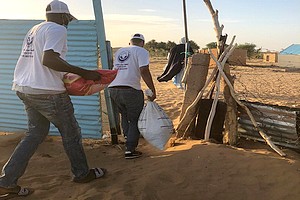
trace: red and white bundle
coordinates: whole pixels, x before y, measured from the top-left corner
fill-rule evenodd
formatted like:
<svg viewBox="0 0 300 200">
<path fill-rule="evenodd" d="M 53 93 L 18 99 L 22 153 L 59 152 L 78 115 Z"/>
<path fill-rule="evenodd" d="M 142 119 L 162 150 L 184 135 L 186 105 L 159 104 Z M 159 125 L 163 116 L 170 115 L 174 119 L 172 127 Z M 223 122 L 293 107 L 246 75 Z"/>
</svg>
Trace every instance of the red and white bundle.
<svg viewBox="0 0 300 200">
<path fill-rule="evenodd" d="M 63 80 L 66 88 L 69 95 L 80 96 L 92 95 L 93 94 L 97 92 L 99 92 L 108 86 L 115 78 L 117 74 L 117 70 L 107 70 L 101 69 L 99 70 L 94 70 L 97 71 L 100 75 L 101 73 L 101 79 L 100 81 L 86 80 L 84 79 L 80 76 L 76 74 L 68 73 L 64 75 L 64 79 Z"/>
</svg>

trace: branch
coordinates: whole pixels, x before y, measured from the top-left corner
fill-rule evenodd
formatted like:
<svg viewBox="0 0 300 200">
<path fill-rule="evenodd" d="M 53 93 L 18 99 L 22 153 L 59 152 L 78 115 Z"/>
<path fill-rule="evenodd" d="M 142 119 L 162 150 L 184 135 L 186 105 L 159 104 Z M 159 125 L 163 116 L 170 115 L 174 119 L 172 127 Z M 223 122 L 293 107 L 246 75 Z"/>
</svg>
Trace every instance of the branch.
<svg viewBox="0 0 300 200">
<path fill-rule="evenodd" d="M 211 14 L 213 21 L 214 25 L 214 29 L 216 33 L 217 37 L 217 44 L 219 47 L 220 40 L 224 26 L 220 26 L 218 18 L 218 10 L 215 11 L 213 8 L 212 4 L 211 4 L 210 0 L 203 0 L 208 8 Z"/>
</svg>

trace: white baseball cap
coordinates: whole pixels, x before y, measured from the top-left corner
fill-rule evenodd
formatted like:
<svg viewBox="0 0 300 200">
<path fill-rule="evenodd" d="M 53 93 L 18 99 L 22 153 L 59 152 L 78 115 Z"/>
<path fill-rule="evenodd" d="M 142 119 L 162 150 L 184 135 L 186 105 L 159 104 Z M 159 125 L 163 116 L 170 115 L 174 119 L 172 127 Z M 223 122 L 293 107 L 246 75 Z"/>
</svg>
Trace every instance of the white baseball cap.
<svg viewBox="0 0 300 200">
<path fill-rule="evenodd" d="M 138 33 L 134 34 L 131 38 L 132 39 L 139 39 L 145 41 L 144 36 L 142 34 Z"/>
<path fill-rule="evenodd" d="M 49 3 L 46 9 L 46 13 L 64 13 L 69 14 L 70 17 L 72 22 L 72 20 L 77 20 L 77 18 L 76 18 L 72 15 L 71 15 L 69 10 L 67 4 L 65 4 L 65 3 L 58 0 L 54 0 L 50 3 Z"/>
</svg>

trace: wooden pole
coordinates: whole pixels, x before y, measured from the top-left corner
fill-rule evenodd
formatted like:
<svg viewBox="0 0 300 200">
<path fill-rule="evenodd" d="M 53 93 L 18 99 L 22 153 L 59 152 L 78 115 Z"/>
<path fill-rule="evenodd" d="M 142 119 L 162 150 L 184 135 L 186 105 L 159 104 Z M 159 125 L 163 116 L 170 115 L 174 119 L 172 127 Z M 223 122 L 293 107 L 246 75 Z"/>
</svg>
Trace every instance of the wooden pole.
<svg viewBox="0 0 300 200">
<path fill-rule="evenodd" d="M 225 143 L 233 146 L 237 144 L 238 138 L 238 130 L 237 111 L 237 104 L 233 97 L 231 95 L 230 90 L 228 85 L 224 80 L 224 98 L 227 105 L 227 110 L 225 118 L 225 125 L 223 139 L 223 143 Z M 234 88 L 234 81 L 230 73 L 230 69 L 229 64 L 225 64 L 224 68 L 224 72 L 228 79 Z"/>
</svg>

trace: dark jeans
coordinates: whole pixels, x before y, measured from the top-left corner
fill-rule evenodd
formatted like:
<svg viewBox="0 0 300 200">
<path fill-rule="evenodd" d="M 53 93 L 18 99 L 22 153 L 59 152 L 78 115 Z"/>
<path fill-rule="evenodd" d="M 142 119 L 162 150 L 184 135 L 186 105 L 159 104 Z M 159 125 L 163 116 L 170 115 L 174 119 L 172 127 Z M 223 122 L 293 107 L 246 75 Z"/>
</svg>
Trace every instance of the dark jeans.
<svg viewBox="0 0 300 200">
<path fill-rule="evenodd" d="M 72 172 L 74 176 L 80 178 L 84 177 L 88 174 L 89 170 L 81 139 L 81 130 L 75 118 L 73 105 L 68 94 L 67 93 L 57 94 L 26 94 L 17 92 L 18 97 L 23 101 L 28 118 L 28 130 L 23 138 L 14 151 L 12 155 L 5 165 L 2 170 L 2 174 L 0 177 L 0 186 L 5 187 L 15 187 L 19 178 L 23 175 L 30 159 L 38 147 L 38 145 L 44 141 L 49 132 L 50 122 L 54 124 L 58 129 L 62 137 L 63 145 L 66 153 L 71 163 Z"/>
<path fill-rule="evenodd" d="M 124 135 L 127 136 L 126 145 L 126 149 L 130 151 L 133 151 L 137 147 L 139 138 L 140 137 L 140 133 L 137 126 L 139 117 L 144 105 L 144 95 L 142 90 L 138 90 L 131 88 L 109 88 L 109 90 L 113 105 L 117 107 L 118 112 L 121 114 L 121 123 Z"/>
</svg>

